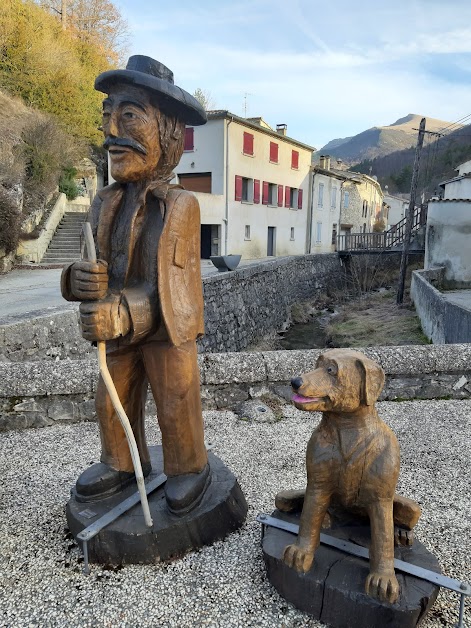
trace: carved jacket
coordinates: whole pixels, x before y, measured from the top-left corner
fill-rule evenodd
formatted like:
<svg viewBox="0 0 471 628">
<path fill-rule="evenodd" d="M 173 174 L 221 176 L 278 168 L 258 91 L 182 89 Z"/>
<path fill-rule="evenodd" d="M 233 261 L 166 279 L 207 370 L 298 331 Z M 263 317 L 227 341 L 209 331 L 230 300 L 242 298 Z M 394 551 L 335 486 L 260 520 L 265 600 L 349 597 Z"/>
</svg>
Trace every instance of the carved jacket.
<svg viewBox="0 0 471 628">
<path fill-rule="evenodd" d="M 158 243 L 156 259 L 143 260 L 145 264 L 155 264 L 157 285 L 150 288 L 143 285 L 124 286 L 120 297 L 125 301 L 131 317 L 132 329 L 124 338 L 112 341 L 113 345 L 133 344 L 155 338 L 159 323 L 164 323 L 170 343 L 177 346 L 200 337 L 204 332 L 204 311 L 200 263 L 200 213 L 198 201 L 193 194 L 181 189 L 170 188 L 164 201 L 159 200 L 149 191 L 142 203 L 151 204 L 151 211 L 161 211 L 163 216 L 163 226 Z M 111 249 L 111 235 L 114 219 L 123 199 L 126 186 L 114 183 L 98 192 L 90 208 L 89 217 L 92 226 L 98 258 L 110 263 Z M 70 265 L 64 269 L 61 280 L 62 295 L 69 301 L 77 300 L 70 290 Z M 131 228 L 126 245 L 129 249 L 128 264 L 132 258 L 132 249 L 136 244 Z"/>
</svg>

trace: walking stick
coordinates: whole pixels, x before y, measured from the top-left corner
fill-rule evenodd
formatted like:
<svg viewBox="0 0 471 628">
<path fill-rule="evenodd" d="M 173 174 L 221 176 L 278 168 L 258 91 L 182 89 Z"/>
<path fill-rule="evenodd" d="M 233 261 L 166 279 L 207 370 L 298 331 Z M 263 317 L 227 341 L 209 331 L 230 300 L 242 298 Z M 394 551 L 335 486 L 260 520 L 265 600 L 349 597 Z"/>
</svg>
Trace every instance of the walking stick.
<svg viewBox="0 0 471 628">
<path fill-rule="evenodd" d="M 111 377 L 106 360 L 106 341 L 98 341 L 97 345 L 99 370 L 119 419 L 124 430 L 129 446 L 142 506 L 145 522 L 148 527 L 152 527 L 153 523 L 150 513 L 140 458 L 134 434 L 128 418 L 119 398 L 118 394 Z M 95 246 L 91 226 L 89 222 L 83 223 L 83 230 L 85 241 L 85 245 L 89 261 L 96 262 L 97 260 Z"/>
</svg>

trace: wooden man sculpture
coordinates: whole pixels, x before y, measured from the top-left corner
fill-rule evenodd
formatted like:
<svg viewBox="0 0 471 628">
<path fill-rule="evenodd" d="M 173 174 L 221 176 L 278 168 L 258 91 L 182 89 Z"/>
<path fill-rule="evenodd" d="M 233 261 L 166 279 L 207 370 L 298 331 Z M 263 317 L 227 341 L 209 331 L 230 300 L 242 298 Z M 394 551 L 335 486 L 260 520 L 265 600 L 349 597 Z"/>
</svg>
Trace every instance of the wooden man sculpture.
<svg viewBox="0 0 471 628">
<path fill-rule="evenodd" d="M 89 214 L 97 251 L 98 262 L 77 261 L 64 269 L 61 282 L 63 298 L 80 302 L 80 317 L 83 337 L 92 342 L 106 340 L 108 366 L 119 396 L 133 428 L 145 476 L 149 474 L 151 466 L 144 430 L 144 409 L 148 383 L 155 399 L 162 436 L 164 471 L 168 478 L 164 489 L 169 511 L 179 515 L 187 513 L 199 504 L 211 479 L 204 441 L 196 341 L 204 332 L 203 301 L 200 265 L 200 222 L 198 202 L 192 194 L 168 183 L 183 151 L 185 124 L 200 125 L 206 123 L 206 114 L 198 102 L 185 91 L 174 85 L 172 72 L 162 64 L 148 57 L 138 55 L 130 58 L 126 69 L 105 72 L 96 79 L 95 88 L 107 94 L 103 104 L 104 147 L 109 151 L 112 177 L 116 182 L 100 191 L 93 201 Z M 135 479 L 126 438 L 101 377 L 96 394 L 96 410 L 100 428 L 102 448 L 101 461 L 85 470 L 76 482 L 77 500 L 92 501 L 113 495 Z"/>
<path fill-rule="evenodd" d="M 299 534 L 296 543 L 285 547 L 283 560 L 290 566 L 301 572 L 307 572 L 311 567 L 319 540 L 322 523 L 328 511 L 334 524 L 369 517 L 371 529 L 370 572 L 366 582 L 366 593 L 384 602 L 395 603 L 400 591 L 394 571 L 394 524 L 402 527 L 405 533 L 395 538 L 403 543 L 411 542 L 411 535 L 407 534 L 417 522 L 421 511 L 417 503 L 395 494 L 399 470 L 399 447 L 394 433 L 379 417 L 374 405 L 384 385 L 384 372 L 379 365 L 355 350 L 333 349 L 319 357 L 314 371 L 293 379 L 291 383 L 295 392 L 293 399 L 296 407 L 303 410 L 322 412 L 322 420 L 310 439 L 306 452 L 307 482 L 306 491 L 283 491 L 277 495 L 276 504 L 280 510 L 290 511 L 303 502 Z"/>
</svg>

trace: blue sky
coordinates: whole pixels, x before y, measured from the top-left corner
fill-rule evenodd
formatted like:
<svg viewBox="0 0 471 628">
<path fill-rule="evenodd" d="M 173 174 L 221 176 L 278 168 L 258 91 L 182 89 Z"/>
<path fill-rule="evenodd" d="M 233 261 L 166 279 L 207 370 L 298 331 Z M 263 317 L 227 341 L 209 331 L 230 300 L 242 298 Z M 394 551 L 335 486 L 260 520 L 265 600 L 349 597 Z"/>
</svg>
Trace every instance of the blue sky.
<svg viewBox="0 0 471 628">
<path fill-rule="evenodd" d="M 146 54 L 164 63 L 174 72 L 176 83 L 191 93 L 198 87 L 210 92 L 217 107 L 244 116 L 244 96 L 247 92 L 247 116 L 262 116 L 272 127 L 281 122 L 288 124 L 288 135 L 318 148 L 332 139 L 356 134 L 370 127 L 389 124 L 411 112 L 453 122 L 471 113 L 471 2 L 467 0 L 370 0 L 349 1 L 345 0 L 218 0 L 161 2 L 153 0 L 114 0 L 131 27 L 130 54 Z"/>
</svg>

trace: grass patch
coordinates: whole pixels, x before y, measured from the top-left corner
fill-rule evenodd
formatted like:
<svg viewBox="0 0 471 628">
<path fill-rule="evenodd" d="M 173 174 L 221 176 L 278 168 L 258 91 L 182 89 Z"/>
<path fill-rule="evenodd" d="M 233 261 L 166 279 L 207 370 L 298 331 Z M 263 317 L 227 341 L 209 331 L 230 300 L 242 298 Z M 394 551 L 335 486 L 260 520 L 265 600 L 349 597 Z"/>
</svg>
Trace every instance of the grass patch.
<svg viewBox="0 0 471 628">
<path fill-rule="evenodd" d="M 372 293 L 366 297 L 348 303 L 340 308 L 338 315 L 332 318 L 326 329 L 329 347 L 356 347 L 402 345 L 416 345 L 429 344 L 428 340 L 422 332 L 419 320 L 412 306 L 397 306 L 395 300 L 397 295 L 393 289 L 376 293 Z"/>
</svg>

